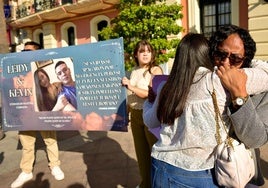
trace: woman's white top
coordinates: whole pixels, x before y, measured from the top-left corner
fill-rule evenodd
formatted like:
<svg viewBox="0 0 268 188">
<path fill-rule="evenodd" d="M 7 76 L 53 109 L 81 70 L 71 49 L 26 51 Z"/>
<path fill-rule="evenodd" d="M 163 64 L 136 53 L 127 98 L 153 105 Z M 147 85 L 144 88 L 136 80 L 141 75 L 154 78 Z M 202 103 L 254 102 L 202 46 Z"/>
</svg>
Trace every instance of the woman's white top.
<svg viewBox="0 0 268 188">
<path fill-rule="evenodd" d="M 147 68 L 146 69 L 144 68 L 135 67 L 131 73 L 130 78 L 130 84 L 141 89 L 148 90 L 148 86 L 151 80 L 151 76 L 152 76 L 149 72 Z M 128 103 L 131 108 L 134 109 L 139 109 L 139 110 L 143 109 L 143 105 L 146 98 L 141 98 L 139 97 L 134 93 L 128 90 L 127 91 L 128 99 Z"/>
<path fill-rule="evenodd" d="M 231 98 L 225 90 L 222 85 L 219 78 L 216 74 L 212 74 L 208 69 L 202 67 L 198 69 L 194 78 L 194 83 L 191 87 L 184 110 L 180 117 L 176 118 L 174 123 L 172 126 L 164 124 L 161 125 L 160 138 L 157 143 L 155 143 L 152 149 L 152 157 L 170 164 L 187 170 L 194 171 L 209 169 L 214 167 L 214 155 L 213 151 L 217 145 L 215 137 L 216 127 L 214 107 L 213 105 L 211 93 L 213 89 L 212 80 L 215 88 L 219 108 L 227 127 L 229 127 L 230 123 L 227 117 L 226 112 L 227 107 L 231 102 Z M 248 94 L 257 94 L 268 90 L 268 64 L 265 62 L 260 61 L 254 62 L 254 66 L 259 68 L 247 68 L 245 71 L 248 77 L 246 86 Z M 154 104 L 150 103 L 146 100 L 144 104 L 143 115 L 144 123 L 150 128 L 154 128 L 160 126 L 160 123 L 156 115 L 159 97 L 159 95 L 164 84 L 164 82 L 159 85 L 159 86 Z M 227 136 L 222 128 L 221 131 L 221 137 Z"/>
</svg>

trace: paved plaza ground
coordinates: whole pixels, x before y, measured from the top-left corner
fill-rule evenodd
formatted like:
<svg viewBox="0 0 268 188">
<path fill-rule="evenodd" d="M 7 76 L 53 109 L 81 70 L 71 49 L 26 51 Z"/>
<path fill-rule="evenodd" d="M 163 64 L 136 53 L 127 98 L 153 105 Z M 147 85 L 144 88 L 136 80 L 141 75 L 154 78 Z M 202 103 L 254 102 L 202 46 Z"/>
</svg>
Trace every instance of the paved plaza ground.
<svg viewBox="0 0 268 188">
<path fill-rule="evenodd" d="M 39 136 L 37 143 L 36 162 L 34 168 L 34 176 L 33 180 L 26 183 L 22 188 L 134 188 L 138 185 L 140 180 L 131 130 L 127 132 L 115 132 L 111 131 L 107 132 L 97 132 L 92 131 L 88 132 L 72 131 L 58 131 L 58 137 L 60 152 L 60 158 L 62 163 L 61 167 L 65 174 L 65 179 L 61 181 L 56 181 L 50 173 L 48 166 L 46 155 L 44 149 L 44 145 Z M 8 188 L 13 180 L 20 174 L 19 164 L 21 157 L 21 147 L 18 143 L 17 131 L 8 131 L 4 139 L 0 141 L 0 188 Z M 268 144 L 267 144 L 261 148 L 261 160 L 263 172 L 266 179 L 266 184 L 260 188 L 268 188 Z"/>
</svg>

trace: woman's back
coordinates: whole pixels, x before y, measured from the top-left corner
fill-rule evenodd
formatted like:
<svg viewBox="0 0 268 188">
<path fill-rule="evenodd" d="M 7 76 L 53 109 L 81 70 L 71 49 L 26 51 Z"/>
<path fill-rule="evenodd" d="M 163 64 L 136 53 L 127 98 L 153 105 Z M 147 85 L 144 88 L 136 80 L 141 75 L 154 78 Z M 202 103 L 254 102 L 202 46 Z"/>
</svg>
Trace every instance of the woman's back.
<svg viewBox="0 0 268 188">
<path fill-rule="evenodd" d="M 218 76 L 216 75 L 212 76 L 212 72 L 206 68 L 200 67 L 196 73 L 189 91 L 183 112 L 180 116 L 175 119 L 174 124 L 170 125 L 165 124 L 161 124 L 160 139 L 154 146 L 152 152 L 152 156 L 166 161 L 171 164 L 176 165 L 182 168 L 190 170 L 205 169 L 213 168 L 214 163 L 213 152 L 216 145 L 215 132 L 216 125 L 214 108 L 211 94 L 214 88 L 216 92 L 219 108 L 227 127 L 230 127 L 230 121 L 227 115 L 226 110 L 227 106 L 231 103 L 231 99 L 228 93 L 224 89 Z M 244 69 L 248 76 L 247 88 L 250 90 L 250 94 L 259 93 L 268 89 L 268 84 L 253 84 L 263 81 L 266 83 L 268 82 L 268 78 L 266 70 L 268 65 L 260 63 L 259 65 L 254 65 L 262 68 L 258 69 Z M 158 105 L 159 96 L 164 84 L 162 82 L 158 91 L 156 100 L 152 107 L 147 100 L 144 105 L 144 112 L 143 117 L 146 125 L 152 128 L 160 125 L 160 122 L 154 114 Z M 221 135 L 226 136 L 225 132 L 221 128 Z M 196 158 L 198 155 L 198 161 Z"/>
</svg>

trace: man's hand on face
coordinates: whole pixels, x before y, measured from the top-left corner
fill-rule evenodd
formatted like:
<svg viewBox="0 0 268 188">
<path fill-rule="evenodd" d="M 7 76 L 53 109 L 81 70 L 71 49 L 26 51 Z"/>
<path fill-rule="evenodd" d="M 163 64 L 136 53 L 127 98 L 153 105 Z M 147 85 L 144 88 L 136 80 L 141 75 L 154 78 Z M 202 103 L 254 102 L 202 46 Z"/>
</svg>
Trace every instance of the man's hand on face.
<svg viewBox="0 0 268 188">
<path fill-rule="evenodd" d="M 218 67 L 217 74 L 221 80 L 222 83 L 225 88 L 230 92 L 232 99 L 234 99 L 237 97 L 245 97 L 249 94 L 247 94 L 246 86 L 247 76 L 244 71 L 243 69 L 239 69 L 235 67 L 231 67 L 228 65 L 223 65 Z"/>
</svg>

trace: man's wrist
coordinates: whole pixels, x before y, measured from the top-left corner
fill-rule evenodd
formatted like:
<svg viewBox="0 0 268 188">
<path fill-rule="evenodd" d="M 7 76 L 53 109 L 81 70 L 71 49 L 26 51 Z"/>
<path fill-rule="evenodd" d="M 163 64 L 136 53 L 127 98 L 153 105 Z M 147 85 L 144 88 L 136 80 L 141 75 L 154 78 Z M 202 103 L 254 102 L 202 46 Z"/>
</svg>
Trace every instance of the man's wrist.
<svg viewBox="0 0 268 188">
<path fill-rule="evenodd" d="M 233 90 L 229 90 L 230 96 L 231 94 L 232 101 L 239 97 L 243 98 L 247 98 L 248 96 L 248 94 L 246 88 L 238 88 L 240 89 L 236 88 L 237 89 L 233 88 Z"/>
<path fill-rule="evenodd" d="M 236 97 L 236 98 L 232 100 L 232 105 L 234 109 L 238 109 L 239 108 L 243 105 L 245 104 L 249 97 L 248 95 L 245 97 L 240 97 L 242 96 Z"/>
</svg>

